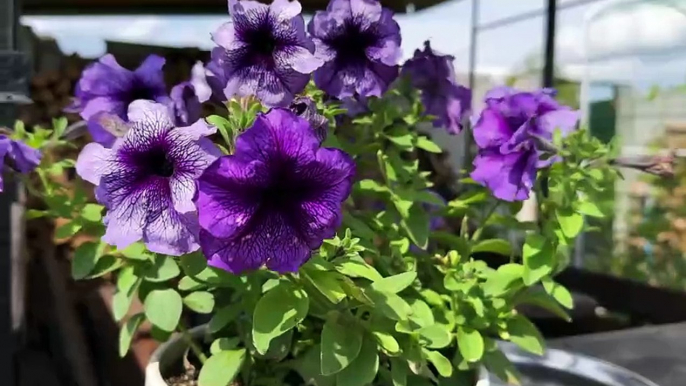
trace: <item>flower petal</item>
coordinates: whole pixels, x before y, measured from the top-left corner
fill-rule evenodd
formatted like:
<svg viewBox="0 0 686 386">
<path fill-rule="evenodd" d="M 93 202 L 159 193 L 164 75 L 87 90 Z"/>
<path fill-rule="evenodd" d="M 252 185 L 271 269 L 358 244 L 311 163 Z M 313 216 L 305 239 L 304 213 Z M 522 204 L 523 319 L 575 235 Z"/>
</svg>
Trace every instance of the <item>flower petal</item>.
<svg viewBox="0 0 686 386">
<path fill-rule="evenodd" d="M 532 188 L 537 174 L 536 167 L 537 156 L 534 150 L 529 152 L 515 153 L 504 155 L 493 152 L 483 152 L 476 157 L 474 161 L 474 169 L 470 176 L 476 181 L 489 188 L 497 198 L 507 201 L 519 201 L 527 199 Z"/>
<path fill-rule="evenodd" d="M 163 74 L 163 68 L 166 62 L 165 58 L 154 54 L 148 56 L 138 68 L 134 72 L 135 78 L 146 87 L 154 89 L 158 92 L 164 93 L 164 86 L 165 84 Z"/>
<path fill-rule="evenodd" d="M 268 183 L 268 172 L 264 163 L 257 161 L 243 163 L 234 156 L 224 156 L 209 166 L 198 180 L 198 193 L 195 201 L 198 209 L 198 219 L 201 227 L 215 237 L 228 238 L 244 230 L 249 220 L 258 210 L 261 197 L 259 193 Z"/>
<path fill-rule="evenodd" d="M 355 163 L 347 154 L 337 149 L 329 149 L 325 148 L 318 150 L 314 161 L 302 166 L 295 177 L 317 188 L 310 191 L 306 200 L 301 203 L 297 218 L 297 226 L 298 232 L 311 249 L 318 248 L 324 239 L 333 237 L 342 220 L 340 208 L 342 202 L 346 200 L 351 190 L 355 173 Z"/>
<path fill-rule="evenodd" d="M 473 130 L 473 133 L 475 141 L 480 148 L 487 148 L 500 146 L 508 141 L 513 134 L 504 118 L 499 111 L 487 107 L 481 114 Z"/>
<path fill-rule="evenodd" d="M 88 100 L 85 104 L 80 114 L 84 120 L 88 120 L 97 114 L 104 112 L 116 115 L 122 118 L 126 118 L 126 105 L 123 101 L 106 96 L 101 96 Z"/>
<path fill-rule="evenodd" d="M 274 0 L 269 7 L 270 9 L 270 13 L 277 21 L 281 22 L 288 21 L 293 18 L 300 15 L 302 11 L 302 7 L 300 3 L 296 0 L 291 1 L 287 0 Z"/>
<path fill-rule="evenodd" d="M 147 100 L 136 100 L 129 105 L 128 110 L 128 118 L 131 123 L 150 123 L 149 126 L 153 126 L 161 128 L 169 128 L 174 127 L 174 122 L 169 107 L 163 104 L 162 104 Z"/>
<path fill-rule="evenodd" d="M 303 74 L 310 74 L 322 65 L 324 62 L 307 49 L 303 47 L 293 45 L 276 51 L 274 54 L 274 59 L 278 68 L 291 68 L 296 71 Z"/>
<path fill-rule="evenodd" d="M 152 252 L 174 256 L 178 256 L 192 252 L 200 248 L 197 240 L 199 231 L 194 213 L 181 214 L 177 212 L 170 207 L 161 207 L 154 217 L 148 219 L 148 222 L 143 230 L 143 241 L 147 248 Z"/>
<path fill-rule="evenodd" d="M 108 161 L 111 156 L 111 150 L 104 148 L 100 143 L 88 143 L 83 149 L 78 156 L 75 167 L 78 175 L 83 179 L 95 185 L 99 185 L 101 177 L 108 167 Z"/>
<path fill-rule="evenodd" d="M 552 134 L 556 129 L 560 129 L 564 137 L 575 129 L 579 119 L 579 112 L 571 109 L 558 109 L 560 110 L 551 111 L 539 117 L 539 124 L 542 130 L 546 133 Z"/>
</svg>

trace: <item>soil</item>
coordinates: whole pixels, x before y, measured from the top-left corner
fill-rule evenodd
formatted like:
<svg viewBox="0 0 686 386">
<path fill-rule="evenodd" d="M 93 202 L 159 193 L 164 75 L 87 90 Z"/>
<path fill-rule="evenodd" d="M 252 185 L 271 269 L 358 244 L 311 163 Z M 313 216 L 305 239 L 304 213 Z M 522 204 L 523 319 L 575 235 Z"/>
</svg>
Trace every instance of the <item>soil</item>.
<svg viewBox="0 0 686 386">
<path fill-rule="evenodd" d="M 177 375 L 175 375 L 165 379 L 166 383 L 170 386 L 197 386 L 198 384 L 197 378 L 199 374 L 194 366 L 186 363 L 184 373 Z"/>
</svg>

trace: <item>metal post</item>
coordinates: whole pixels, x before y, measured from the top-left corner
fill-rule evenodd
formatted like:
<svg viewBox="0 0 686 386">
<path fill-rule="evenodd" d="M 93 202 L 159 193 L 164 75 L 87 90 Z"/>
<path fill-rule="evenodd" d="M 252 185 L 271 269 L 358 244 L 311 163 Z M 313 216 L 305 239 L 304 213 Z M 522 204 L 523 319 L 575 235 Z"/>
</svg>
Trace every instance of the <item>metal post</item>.
<svg viewBox="0 0 686 386">
<path fill-rule="evenodd" d="M 545 43 L 543 76 L 542 83 L 543 87 L 554 87 L 554 59 L 555 43 L 556 21 L 556 9 L 557 7 L 556 0 L 548 0 L 547 9 L 547 13 Z"/>
<path fill-rule="evenodd" d="M 0 378 L 3 385 L 14 386 L 17 382 L 15 355 L 20 345 L 23 323 L 24 295 L 24 262 L 20 247 L 24 232 L 21 225 L 22 211 L 19 202 L 22 189 L 9 176 L 4 179 L 4 192 L 0 194 L 0 343 Z M 28 79 L 29 66 L 27 57 L 16 51 L 18 38 L 17 34 L 19 10 L 18 0 L 0 0 L 0 126 L 12 127 L 17 115 L 16 104 L 25 101 L 28 88 Z"/>
</svg>

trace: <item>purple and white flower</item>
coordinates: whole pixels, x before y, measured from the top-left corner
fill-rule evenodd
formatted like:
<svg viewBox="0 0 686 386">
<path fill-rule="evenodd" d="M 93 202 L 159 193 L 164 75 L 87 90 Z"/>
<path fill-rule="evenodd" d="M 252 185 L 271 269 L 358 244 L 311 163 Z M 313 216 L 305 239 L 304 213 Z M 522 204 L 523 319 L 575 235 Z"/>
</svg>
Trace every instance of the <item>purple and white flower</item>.
<svg viewBox="0 0 686 386">
<path fill-rule="evenodd" d="M 455 71 L 452 63 L 455 57 L 448 55 L 439 55 L 431 47 L 429 41 L 425 41 L 424 51 L 416 50 L 413 57 L 403 65 L 402 74 L 408 77 L 412 86 L 421 92 L 421 100 L 424 107 L 424 114 L 435 116 L 434 127 L 444 127 L 450 134 L 457 134 L 462 130 L 464 121 L 471 109 L 471 90 L 458 84 L 455 75 Z"/>
<path fill-rule="evenodd" d="M 196 180 L 208 165 L 222 154 L 206 137 L 217 130 L 201 120 L 188 127 L 176 127 L 167 106 L 139 99 L 129 106 L 128 118 L 130 129 L 108 149 L 97 143 L 88 144 L 79 155 L 76 165 L 77 173 L 84 179 L 96 185 L 96 199 L 108 209 L 105 218 L 106 232 L 102 239 L 120 249 L 140 240 L 144 242 L 150 251 L 172 255 L 181 255 L 198 249 L 197 235 L 198 227 L 193 198 L 196 192 Z"/>
<path fill-rule="evenodd" d="M 200 245 L 210 265 L 236 273 L 259 268 L 263 265 L 276 272 L 294 272 L 310 258 L 311 251 L 319 247 L 325 239 L 333 236 L 342 219 L 341 208 L 350 193 L 356 166 L 347 154 L 337 149 L 322 148 L 309 122 L 284 109 L 274 109 L 266 114 L 259 115 L 252 127 L 237 138 L 235 153 L 218 159 L 199 177 L 196 203 L 200 227 Z"/>
<path fill-rule="evenodd" d="M 199 99 L 194 86 L 191 82 L 182 82 L 172 88 L 170 95 L 172 103 L 172 109 L 175 119 L 176 125 L 181 126 L 187 126 L 192 124 L 200 119 L 202 114 L 202 105 Z"/>
<path fill-rule="evenodd" d="M 555 91 L 548 89 L 531 92 L 518 91 L 508 87 L 498 87 L 488 92 L 485 101 L 486 105 L 474 127 L 474 137 L 479 149 L 471 176 L 476 181 L 490 189 L 497 198 L 507 201 L 519 201 L 527 199 L 536 179 L 538 169 L 548 166 L 557 159 L 553 157 L 543 158 L 548 149 L 543 149 L 539 144 L 551 141 L 555 130 L 560 129 L 564 135 L 575 129 L 578 119 L 578 112 L 560 104 L 554 100 Z"/>
<path fill-rule="evenodd" d="M 84 71 L 76 87 L 75 93 L 76 101 L 66 110 L 79 113 L 84 120 L 88 120 L 97 113 L 104 112 L 117 115 L 125 120 L 128 107 L 134 100 L 149 100 L 167 104 L 171 103 L 167 93 L 162 70 L 165 63 L 165 59 L 156 55 L 150 55 L 145 60 L 134 72 L 120 66 L 111 54 L 103 56 L 99 61 L 88 66 Z"/>
<path fill-rule="evenodd" d="M 314 73 L 315 84 L 330 95 L 341 99 L 358 95 L 364 97 L 375 96 L 380 97 L 398 76 L 398 67 L 401 57 L 401 38 L 399 25 L 393 18 L 393 13 L 375 0 L 331 0 L 325 11 L 317 11 L 307 27 L 316 44 L 316 56 L 325 64 Z"/>
<path fill-rule="evenodd" d="M 194 88 L 199 101 L 202 103 L 209 101 L 219 104 L 224 104 L 227 100 L 224 91 L 227 81 L 223 74 L 223 70 L 216 61 L 211 61 L 204 65 L 200 62 L 197 62 L 192 69 L 190 82 Z"/>
<path fill-rule="evenodd" d="M 218 46 L 212 52 L 212 59 L 223 72 L 222 76 L 227 80 L 223 92 L 227 98 L 255 95 L 264 105 L 287 107 L 297 93 L 303 91 L 310 78 L 310 74 L 323 63 L 314 56 L 315 47 L 313 42 L 306 34 L 300 4 L 297 0 L 274 0 L 270 6 L 252 0 L 230 0 L 229 5 L 232 21 L 221 26 L 212 36 L 213 40 Z"/>
</svg>

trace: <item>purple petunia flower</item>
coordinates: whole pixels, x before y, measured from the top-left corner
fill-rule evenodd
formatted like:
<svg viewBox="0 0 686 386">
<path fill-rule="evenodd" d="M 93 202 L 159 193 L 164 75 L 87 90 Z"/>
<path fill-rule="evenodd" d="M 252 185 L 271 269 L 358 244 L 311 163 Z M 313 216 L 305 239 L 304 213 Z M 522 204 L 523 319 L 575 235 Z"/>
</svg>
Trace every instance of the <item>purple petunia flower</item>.
<svg viewBox="0 0 686 386">
<path fill-rule="evenodd" d="M 315 102 L 311 98 L 299 96 L 294 99 L 289 108 L 295 114 L 309 122 L 318 139 L 322 142 L 326 139 L 329 122 L 327 118 L 319 113 Z"/>
<path fill-rule="evenodd" d="M 471 110 L 471 91 L 467 88 L 457 84 L 454 68 L 452 64 L 454 57 L 449 55 L 439 55 L 431 47 L 429 41 L 426 41 L 424 51 L 416 50 L 413 57 L 403 65 L 402 73 L 409 78 L 413 87 L 421 91 L 421 98 L 424 109 L 424 113 L 435 117 L 434 127 L 445 127 L 450 134 L 458 134 L 462 129 L 464 120 Z"/>
<path fill-rule="evenodd" d="M 172 102 L 172 108 L 175 120 L 177 126 L 187 126 L 199 120 L 202 114 L 202 105 L 191 82 L 182 82 L 172 88 L 170 95 Z"/>
<path fill-rule="evenodd" d="M 507 201 L 514 201 L 527 199 L 536 179 L 537 169 L 549 166 L 557 157 L 551 157 L 546 159 L 542 157 L 545 152 L 539 144 L 551 141 L 555 130 L 560 129 L 564 135 L 574 129 L 578 120 L 578 112 L 572 110 L 568 107 L 559 105 L 554 99 L 555 90 L 545 89 L 534 92 L 522 92 L 506 87 L 492 89 L 486 96 L 486 105 L 474 127 L 474 137 L 480 151 L 474 161 L 474 169 L 471 176 L 474 180 L 489 188 L 497 198 Z"/>
<path fill-rule="evenodd" d="M 226 97 L 255 95 L 265 106 L 288 106 L 296 94 L 303 90 L 310 78 L 310 74 L 323 63 L 314 56 L 314 43 L 306 34 L 299 1 L 275 0 L 270 6 L 249 0 L 230 0 L 229 5 L 232 21 L 221 26 L 212 36 L 214 42 L 218 45 L 212 52 L 212 58 L 222 70 L 227 82 L 223 91 Z"/>
<path fill-rule="evenodd" d="M 148 56 L 142 64 L 134 71 L 130 71 L 120 66 L 111 54 L 103 56 L 99 61 L 88 66 L 83 72 L 82 76 L 77 85 L 75 93 L 76 99 L 75 103 L 66 110 L 80 113 L 83 119 L 88 120 L 94 115 L 104 111 L 126 119 L 127 110 L 130 103 L 139 99 L 156 101 L 160 103 L 170 104 L 170 100 L 167 95 L 162 70 L 166 59 L 155 55 Z"/>
<path fill-rule="evenodd" d="M 220 104 L 224 104 L 227 100 L 224 91 L 227 81 L 223 74 L 223 69 L 219 66 L 217 62 L 211 61 L 205 66 L 201 62 L 197 62 L 192 69 L 191 74 L 191 83 L 193 86 L 200 102 L 203 103 L 207 101 L 211 101 Z"/>
<path fill-rule="evenodd" d="M 399 25 L 393 18 L 393 13 L 375 0 L 331 0 L 328 5 L 326 11 L 318 11 L 308 25 L 308 29 L 316 44 L 316 56 L 326 63 L 314 73 L 315 84 L 327 93 L 340 99 L 358 94 L 364 97 L 375 96 L 380 97 L 398 76 L 398 65 L 401 58 L 401 38 Z"/>
<path fill-rule="evenodd" d="M 42 156 L 38 150 L 30 147 L 21 141 L 11 139 L 5 135 L 0 134 L 0 169 L 2 169 L 4 165 L 17 172 L 25 174 L 30 172 L 36 168 L 40 163 Z M 2 173 L 0 173 L 0 192 L 3 192 L 3 186 Z"/>
<path fill-rule="evenodd" d="M 279 272 L 295 272 L 310 256 L 312 250 L 318 248 L 325 239 L 333 236 L 342 219 L 341 206 L 350 193 L 356 166 L 347 154 L 337 149 L 321 148 L 319 140 L 307 121 L 284 109 L 274 109 L 266 114 L 259 115 L 253 125 L 237 138 L 235 154 L 218 159 L 199 178 L 196 202 L 201 230 L 200 235 L 201 247 L 211 266 L 237 273 L 258 268 L 266 264 L 269 269 Z"/>
<path fill-rule="evenodd" d="M 77 158 L 76 171 L 84 179 L 96 185 L 96 199 L 108 209 L 104 221 L 107 228 L 103 240 L 121 249 L 141 239 L 150 251 L 172 255 L 181 255 L 197 249 L 197 220 L 192 199 L 196 191 L 195 181 L 205 168 L 221 154 L 206 136 L 217 131 L 202 120 L 188 127 L 175 127 L 173 119 L 167 106 L 139 99 L 130 105 L 128 115 L 130 129 L 108 149 L 97 143 L 88 144 Z"/>
</svg>

